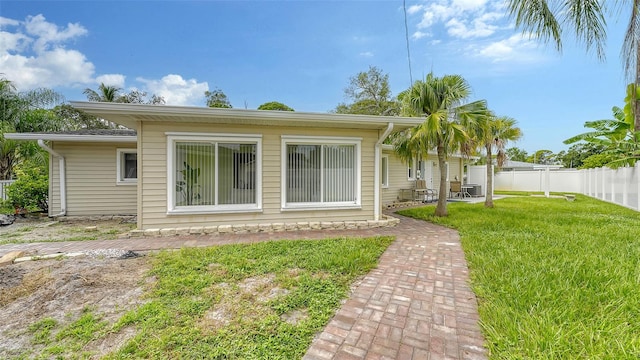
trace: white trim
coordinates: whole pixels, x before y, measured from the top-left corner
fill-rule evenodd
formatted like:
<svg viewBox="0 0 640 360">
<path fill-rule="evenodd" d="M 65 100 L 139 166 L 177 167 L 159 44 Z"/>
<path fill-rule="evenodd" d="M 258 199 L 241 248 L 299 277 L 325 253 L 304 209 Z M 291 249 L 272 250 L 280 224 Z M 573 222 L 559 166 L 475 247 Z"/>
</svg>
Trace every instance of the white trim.
<svg viewBox="0 0 640 360">
<path fill-rule="evenodd" d="M 62 216 L 66 216 L 67 210 L 67 201 L 66 166 L 66 161 L 64 157 L 60 154 L 56 152 L 44 143 L 43 139 L 38 139 L 37 142 L 39 146 L 50 154 L 51 158 L 55 157 L 59 157 L 59 179 L 60 203 L 61 209 L 60 213 L 49 216 L 55 217 Z"/>
<path fill-rule="evenodd" d="M 137 185 L 137 178 L 126 178 L 122 173 L 124 164 L 123 162 L 123 158 L 125 154 L 132 154 L 132 153 L 137 155 L 137 148 L 117 148 L 116 151 L 116 185 Z"/>
<path fill-rule="evenodd" d="M 169 121 L 174 122 L 179 118 L 185 121 L 224 122 L 235 123 L 240 120 L 246 123 L 268 123 L 283 125 L 294 123 L 298 126 L 329 126 L 333 128 L 351 128 L 355 127 L 374 129 L 381 129 L 387 126 L 391 117 L 366 115 L 340 114 L 326 113 L 294 112 L 217 108 L 184 106 L 111 103 L 71 101 L 71 105 L 86 112 L 126 126 L 135 127 L 138 121 L 148 117 L 155 117 L 152 121 Z M 425 118 L 411 117 L 392 117 L 394 123 L 397 130 L 419 126 Z"/>
<path fill-rule="evenodd" d="M 356 137 L 303 136 L 285 135 L 281 135 L 281 211 L 304 210 L 326 210 L 349 209 L 361 209 L 361 164 L 361 144 L 362 138 Z M 324 202 L 302 203 L 287 203 L 287 168 L 288 164 L 287 149 L 287 144 L 293 144 L 328 145 L 355 145 L 356 187 L 356 200 L 347 202 Z"/>
<path fill-rule="evenodd" d="M 58 141 L 81 142 L 105 142 L 128 143 L 133 143 L 137 142 L 137 136 L 133 135 L 82 135 L 60 134 L 49 134 L 27 133 L 8 133 L 3 136 L 8 139 L 17 140 L 37 140 Z"/>
<path fill-rule="evenodd" d="M 202 133 L 167 133 L 167 145 L 167 214 L 204 214 L 227 213 L 258 212 L 262 212 L 262 135 L 258 134 L 226 134 L 214 133 L 210 134 Z M 255 186 L 256 192 L 256 202 L 252 204 L 188 206 L 182 206 L 176 207 L 175 202 L 175 172 L 173 168 L 175 149 L 175 144 L 180 141 L 224 142 L 232 142 L 250 144 L 256 144 L 256 182 Z M 216 166 L 215 173 L 215 181 L 217 185 L 218 170 Z M 216 202 L 218 188 L 214 187 Z M 217 166 L 217 147 L 216 145 L 216 164 Z"/>
<path fill-rule="evenodd" d="M 385 189 L 389 188 L 389 155 L 382 155 L 381 157 L 381 166 L 380 170 L 381 182 L 381 186 L 384 190 Z M 387 165 L 385 169 L 382 165 L 386 160 Z M 387 171 L 386 172 L 382 170 L 384 169 Z"/>
</svg>

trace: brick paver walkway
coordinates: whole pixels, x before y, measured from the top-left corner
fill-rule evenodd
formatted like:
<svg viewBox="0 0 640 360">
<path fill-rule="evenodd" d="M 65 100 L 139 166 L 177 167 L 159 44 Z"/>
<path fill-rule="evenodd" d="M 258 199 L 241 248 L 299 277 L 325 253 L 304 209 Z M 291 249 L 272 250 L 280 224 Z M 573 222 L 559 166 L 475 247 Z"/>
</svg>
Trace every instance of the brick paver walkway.
<svg viewBox="0 0 640 360">
<path fill-rule="evenodd" d="M 139 251 L 172 248 L 219 245 L 233 243 L 247 243 L 279 239 L 318 239 L 341 236 L 395 235 L 397 239 L 380 258 L 379 266 L 365 277 L 320 335 L 315 339 L 304 358 L 308 360 L 335 359 L 485 359 L 487 354 L 479 327 L 475 295 L 468 286 L 468 270 L 457 232 L 437 225 L 396 215 L 402 219 L 398 227 L 361 230 L 301 231 L 269 234 L 264 233 L 237 235 L 195 236 L 121 239 L 117 240 L 0 245 L 0 256 L 12 250 L 25 250 L 42 255 L 61 252 L 65 253 L 99 249 L 121 249 Z"/>
</svg>

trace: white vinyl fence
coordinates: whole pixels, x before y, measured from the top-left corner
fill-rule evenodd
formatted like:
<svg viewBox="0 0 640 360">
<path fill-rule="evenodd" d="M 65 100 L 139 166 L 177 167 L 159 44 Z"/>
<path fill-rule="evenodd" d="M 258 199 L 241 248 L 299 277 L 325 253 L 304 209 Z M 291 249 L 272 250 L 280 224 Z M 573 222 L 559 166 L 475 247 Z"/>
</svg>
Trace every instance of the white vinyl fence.
<svg viewBox="0 0 640 360">
<path fill-rule="evenodd" d="M 579 193 L 640 211 L 640 162 L 634 167 L 628 167 L 616 169 L 602 168 L 577 170 L 567 169 L 552 170 L 508 171 L 496 173 L 494 177 L 494 189 L 501 191 L 529 191 L 552 192 Z M 467 174 L 467 182 L 481 184 L 484 195 L 486 184 L 486 166 L 469 166 Z"/>
<path fill-rule="evenodd" d="M 7 198 L 6 192 L 6 188 L 16 180 L 0 180 L 0 200 L 6 200 Z"/>
</svg>

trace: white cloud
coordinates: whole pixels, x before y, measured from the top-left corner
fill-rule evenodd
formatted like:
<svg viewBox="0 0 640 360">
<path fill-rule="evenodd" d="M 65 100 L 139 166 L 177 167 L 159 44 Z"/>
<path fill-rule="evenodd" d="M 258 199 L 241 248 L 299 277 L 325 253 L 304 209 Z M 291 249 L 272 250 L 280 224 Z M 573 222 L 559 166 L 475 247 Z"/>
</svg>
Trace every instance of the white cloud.
<svg viewBox="0 0 640 360">
<path fill-rule="evenodd" d="M 420 30 L 442 27 L 449 36 L 460 39 L 477 38 L 481 38 L 491 36 L 500 28 L 500 24 L 504 21 L 506 14 L 503 10 L 503 5 L 501 0 L 438 0 L 431 1 L 424 5 L 420 5 L 414 13 L 422 11 L 422 15 L 417 27 Z"/>
<path fill-rule="evenodd" d="M 359 55 L 363 57 L 373 57 L 374 55 L 374 53 L 369 51 L 365 51 L 367 52 L 361 52 Z"/>
<path fill-rule="evenodd" d="M 35 51 L 39 52 L 44 51 L 62 42 L 75 38 L 86 35 L 88 31 L 85 28 L 78 24 L 69 23 L 66 28 L 60 28 L 55 24 L 46 21 L 45 17 L 40 14 L 35 16 L 27 16 L 25 23 L 25 27 L 27 34 L 32 36 L 37 39 L 35 43 Z"/>
<path fill-rule="evenodd" d="M 479 48 L 476 52 L 476 56 L 488 59 L 494 62 L 514 61 L 521 62 L 531 62 L 536 61 L 541 57 L 530 50 L 537 49 L 537 43 L 520 34 L 516 34 L 506 39 L 490 43 L 489 45 Z"/>
<path fill-rule="evenodd" d="M 419 12 L 423 9 L 423 5 L 412 5 L 407 9 L 407 13 L 410 15 L 412 15 Z"/>
<path fill-rule="evenodd" d="M 4 31 L 0 33 L 3 40 L 0 46 L 0 68 L 7 78 L 13 82 L 19 90 L 27 90 L 39 87 L 72 86 L 78 84 L 87 84 L 93 82 L 94 66 L 81 52 L 64 48 L 64 43 L 70 41 L 87 34 L 87 30 L 79 24 L 69 24 L 62 28 L 52 23 L 47 22 L 43 15 L 28 16 L 24 21 L 5 18 L 0 19 L 1 25 L 9 25 L 17 28 L 12 32 Z"/>
<path fill-rule="evenodd" d="M 118 88 L 124 88 L 126 76 L 125 76 L 121 74 L 102 74 L 104 75 L 97 76 L 95 80 L 98 84 L 102 83 L 109 86 L 114 86 Z"/>
<path fill-rule="evenodd" d="M 169 74 L 157 80 L 138 78 L 136 80 L 146 85 L 146 89 L 149 94 L 153 94 L 161 96 L 165 99 L 167 105 L 203 105 L 204 101 L 204 92 L 209 90 L 208 82 L 199 82 L 195 79 L 183 79 L 181 75 L 173 74 Z"/>
<path fill-rule="evenodd" d="M 19 21 L 7 18 L 0 16 L 0 27 L 11 26 L 15 26 L 19 25 Z"/>
<path fill-rule="evenodd" d="M 425 32 L 419 31 L 417 31 L 412 34 L 411 38 L 417 40 L 427 36 L 429 36 L 431 35 Z"/>
</svg>

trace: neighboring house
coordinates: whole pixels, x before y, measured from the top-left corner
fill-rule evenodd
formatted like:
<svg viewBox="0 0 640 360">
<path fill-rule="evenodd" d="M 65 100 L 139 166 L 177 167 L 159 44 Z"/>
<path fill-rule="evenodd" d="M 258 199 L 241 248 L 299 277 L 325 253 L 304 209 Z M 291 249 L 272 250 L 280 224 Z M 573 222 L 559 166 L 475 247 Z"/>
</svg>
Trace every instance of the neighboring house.
<svg viewBox="0 0 640 360">
<path fill-rule="evenodd" d="M 290 224 L 362 222 L 382 220 L 382 205 L 397 200 L 400 188 L 411 187 L 416 176 L 437 178 L 437 167 L 433 166 L 434 157 L 408 166 L 401 163 L 390 147 L 381 143 L 391 134 L 420 124 L 421 119 L 417 118 L 248 110 L 88 102 L 73 102 L 75 108 L 135 130 L 131 131 L 115 130 L 50 134 L 7 134 L 8 139 L 37 140 L 50 154 L 50 216 L 137 215 L 138 229 L 195 228 L 236 225 L 259 226 L 278 223 Z M 461 159 L 453 158 L 449 164 L 450 177 L 461 176 Z"/>
</svg>

